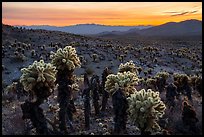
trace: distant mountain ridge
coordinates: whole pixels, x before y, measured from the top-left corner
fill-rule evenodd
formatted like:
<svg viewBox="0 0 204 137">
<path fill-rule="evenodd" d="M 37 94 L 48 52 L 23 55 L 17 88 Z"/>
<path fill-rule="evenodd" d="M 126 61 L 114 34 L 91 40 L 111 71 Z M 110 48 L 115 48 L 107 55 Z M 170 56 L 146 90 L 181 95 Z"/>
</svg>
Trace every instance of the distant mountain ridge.
<svg viewBox="0 0 204 137">
<path fill-rule="evenodd" d="M 150 36 L 154 35 L 155 36 L 185 36 L 198 35 L 202 35 L 202 21 L 196 20 L 185 20 L 187 21 L 182 21 L 177 23 L 175 22 L 171 22 L 163 24 L 164 25 L 157 26 L 140 31 L 140 35 Z"/>
<path fill-rule="evenodd" d="M 153 26 L 140 26 L 142 25 L 136 26 L 111 26 L 107 25 L 91 24 L 76 24 L 78 25 L 67 26 L 59 27 L 55 26 L 43 25 L 38 25 L 24 26 L 26 25 L 20 26 L 15 26 L 18 27 L 22 27 L 28 29 L 40 29 L 56 31 L 60 31 L 67 32 L 75 34 L 96 34 L 104 32 L 121 31 L 121 32 L 130 30 L 131 29 L 137 29 L 139 30 L 149 28 Z"/>
<path fill-rule="evenodd" d="M 187 20 L 179 22 L 169 22 L 161 25 L 148 28 L 144 29 L 136 29 L 134 28 L 127 31 L 121 32 L 109 32 L 96 34 L 95 36 L 99 37 L 114 36 L 135 36 L 154 36 L 165 37 L 190 36 L 202 36 L 202 21 L 191 19 L 193 20 Z"/>
</svg>

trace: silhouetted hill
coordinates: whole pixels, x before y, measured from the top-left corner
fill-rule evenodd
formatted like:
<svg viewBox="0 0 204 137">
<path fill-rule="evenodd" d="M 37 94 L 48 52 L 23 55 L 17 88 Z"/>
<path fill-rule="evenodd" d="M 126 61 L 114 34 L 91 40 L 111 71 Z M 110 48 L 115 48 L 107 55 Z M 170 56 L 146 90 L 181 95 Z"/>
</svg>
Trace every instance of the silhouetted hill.
<svg viewBox="0 0 204 137">
<path fill-rule="evenodd" d="M 163 38 L 188 38 L 192 39 L 197 38 L 201 39 L 202 35 L 202 21 L 196 20 L 185 20 L 187 21 L 182 21 L 177 23 L 175 22 L 169 22 L 158 26 L 150 27 L 152 28 L 140 29 L 134 28 L 124 32 L 112 32 L 100 33 L 96 35 L 92 35 L 96 37 L 107 38 L 118 38 L 116 39 L 125 38 L 136 38 L 140 37 Z"/>
<path fill-rule="evenodd" d="M 202 35 L 202 21 L 196 20 L 185 20 L 187 21 L 177 22 L 179 23 L 174 22 L 170 22 L 159 26 L 157 26 L 139 31 L 140 35 L 149 36 L 198 36 Z"/>
</svg>

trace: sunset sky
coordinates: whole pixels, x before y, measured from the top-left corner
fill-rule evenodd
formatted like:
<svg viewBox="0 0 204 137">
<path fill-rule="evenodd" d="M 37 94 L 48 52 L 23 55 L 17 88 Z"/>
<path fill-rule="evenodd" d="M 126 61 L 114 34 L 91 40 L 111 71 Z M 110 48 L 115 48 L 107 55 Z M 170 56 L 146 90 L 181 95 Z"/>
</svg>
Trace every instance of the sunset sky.
<svg viewBox="0 0 204 137">
<path fill-rule="evenodd" d="M 195 19 L 202 20 L 202 2 L 2 2 L 2 23 L 12 25 L 42 25 L 65 26 L 78 24 L 91 23 L 109 25 L 123 25 L 127 26 L 142 25 L 159 25 L 168 22 L 177 22 L 189 19 Z"/>
</svg>

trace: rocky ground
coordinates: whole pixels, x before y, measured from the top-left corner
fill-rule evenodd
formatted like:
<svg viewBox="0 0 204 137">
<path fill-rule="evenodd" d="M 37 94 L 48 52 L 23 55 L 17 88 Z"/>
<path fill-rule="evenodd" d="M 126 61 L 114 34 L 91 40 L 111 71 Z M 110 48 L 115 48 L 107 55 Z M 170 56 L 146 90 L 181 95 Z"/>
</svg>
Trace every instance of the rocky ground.
<svg viewBox="0 0 204 137">
<path fill-rule="evenodd" d="M 109 67 L 113 73 L 116 73 L 120 63 L 132 60 L 138 67 L 142 67 L 142 71 L 139 75 L 139 77 L 149 77 L 153 76 L 160 71 L 166 71 L 172 74 L 177 72 L 191 75 L 196 74 L 202 76 L 202 41 L 183 41 L 179 40 L 171 41 L 164 41 L 152 40 L 150 41 L 136 40 L 132 42 L 116 40 L 111 40 L 94 38 L 70 34 L 62 32 L 52 31 L 19 29 L 9 26 L 2 25 L 2 90 L 13 82 L 19 79 L 21 75 L 20 69 L 33 63 L 33 61 L 43 59 L 47 62 L 50 62 L 49 57 L 50 50 L 54 52 L 59 48 L 62 48 L 70 44 L 75 47 L 82 63 L 82 68 L 76 69 L 75 73 L 77 77 L 82 77 L 85 71 L 91 75 L 95 73 L 101 78 L 101 75 L 105 67 Z M 29 121 L 23 121 L 20 105 L 25 101 L 26 97 L 21 97 L 20 99 L 16 99 L 15 93 L 10 93 L 6 95 L 2 93 L 2 134 L 9 135 L 35 134 L 35 129 L 27 129 L 29 127 Z M 93 134 L 97 135 L 112 134 L 113 126 L 113 115 L 111 98 L 109 99 L 106 113 L 104 117 L 96 117 L 94 114 L 94 110 L 92 106 L 90 130 L 84 130 L 83 99 L 81 96 L 81 92 L 76 93 L 75 103 L 77 111 L 74 115 L 74 119 L 73 124 L 76 131 L 70 131 L 70 134 Z M 182 126 L 181 115 L 181 108 L 182 96 L 181 99 L 177 101 L 177 106 L 173 112 L 171 112 L 167 109 L 164 118 L 168 118 L 170 120 L 168 126 L 167 126 L 171 134 L 194 134 L 189 132 L 186 127 Z M 193 91 L 193 102 L 191 103 L 195 108 L 199 120 L 198 127 L 198 134 L 202 134 L 202 97 L 195 91 Z M 45 103 L 41 106 L 45 111 L 45 113 L 49 119 L 53 122 L 57 114 L 57 110 L 49 108 L 49 105 L 55 106 L 57 103 L 56 101 L 57 89 L 53 95 L 49 97 L 49 103 Z M 129 135 L 139 135 L 140 133 L 137 127 L 128 120 L 127 129 Z M 165 102 L 165 90 L 160 96 Z M 152 73 L 144 74 L 151 68 Z M 35 50 L 35 54 L 32 56 L 32 50 Z M 95 59 L 92 54 L 97 54 Z"/>
</svg>

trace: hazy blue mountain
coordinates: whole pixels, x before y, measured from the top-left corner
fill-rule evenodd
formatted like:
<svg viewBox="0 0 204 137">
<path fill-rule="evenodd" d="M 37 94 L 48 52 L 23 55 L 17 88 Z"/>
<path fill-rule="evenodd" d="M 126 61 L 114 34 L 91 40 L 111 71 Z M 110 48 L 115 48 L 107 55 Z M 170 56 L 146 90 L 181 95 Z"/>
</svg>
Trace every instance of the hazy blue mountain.
<svg viewBox="0 0 204 137">
<path fill-rule="evenodd" d="M 168 36 L 172 37 L 177 36 L 202 36 L 202 21 L 196 20 L 184 20 L 186 21 L 177 22 L 179 23 L 173 22 L 169 22 L 161 25 L 148 28 L 140 29 L 134 28 L 130 29 L 127 31 L 122 31 L 124 32 L 119 31 L 115 32 L 105 32 L 97 34 L 96 36 L 102 37 L 113 36 L 124 36 L 122 35 L 129 36 L 139 36 L 137 35 L 144 36 L 158 36 L 162 37 L 163 36 L 168 37 Z"/>
<path fill-rule="evenodd" d="M 140 29 L 138 30 L 149 28 L 152 26 L 110 26 L 106 25 L 92 24 L 79 24 L 77 25 L 76 25 L 60 27 L 45 25 L 40 25 L 24 26 L 16 26 L 19 27 L 23 27 L 29 29 L 38 29 L 51 30 L 67 32 L 75 34 L 96 34 L 104 32 L 121 31 L 121 32 L 130 30 L 131 29 Z"/>
</svg>

